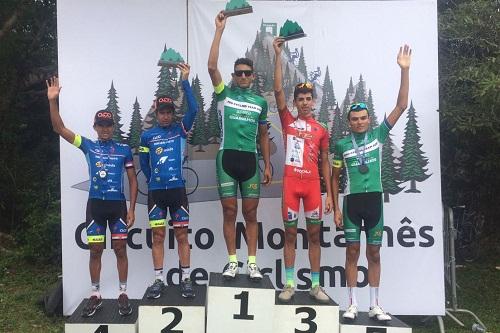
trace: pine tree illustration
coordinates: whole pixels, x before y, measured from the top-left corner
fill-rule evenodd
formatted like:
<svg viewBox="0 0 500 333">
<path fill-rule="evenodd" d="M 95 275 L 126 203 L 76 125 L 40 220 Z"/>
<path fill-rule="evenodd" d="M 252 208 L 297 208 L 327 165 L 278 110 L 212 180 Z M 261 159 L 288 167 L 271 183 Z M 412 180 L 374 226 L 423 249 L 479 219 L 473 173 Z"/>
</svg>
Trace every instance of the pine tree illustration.
<svg viewBox="0 0 500 333">
<path fill-rule="evenodd" d="M 303 74 L 305 79 L 303 80 L 307 81 L 308 76 L 307 67 L 305 61 L 305 59 L 303 47 L 301 47 L 301 48 L 298 65 L 297 67 L 299 71 Z"/>
<path fill-rule="evenodd" d="M 373 90 L 369 89 L 367 101 L 366 103 L 368 108 L 368 112 L 371 119 L 370 122 L 370 127 L 371 129 L 376 128 L 379 124 L 378 119 L 376 115 L 373 100 L 372 91 Z"/>
<path fill-rule="evenodd" d="M 329 146 L 330 150 L 330 154 L 334 152 L 334 150 L 336 142 L 343 138 L 342 128 L 342 124 L 341 111 L 337 104 L 336 106 L 333 113 L 333 118 L 332 125 L 330 133 L 330 142 Z"/>
<path fill-rule="evenodd" d="M 399 167 L 397 158 L 394 157 L 394 150 L 393 145 L 392 136 L 390 133 L 383 145 L 382 153 L 381 172 L 381 177 L 384 196 L 384 202 L 389 202 L 390 195 L 394 195 L 402 191 L 405 188 L 398 185 L 400 184 L 399 177 Z"/>
<path fill-rule="evenodd" d="M 401 180 L 404 182 L 410 181 L 410 189 L 406 190 L 405 193 L 421 193 L 416 187 L 416 182 L 422 182 L 431 176 L 427 172 L 428 158 L 424 157 L 424 152 L 421 150 L 422 144 L 419 143 L 420 139 L 419 133 L 420 133 L 417 123 L 417 119 L 415 110 L 412 101 L 407 116 L 407 123 L 405 129 L 402 147 L 401 168 Z"/>
<path fill-rule="evenodd" d="M 323 93 L 321 101 L 318 120 L 323 123 L 328 124 L 330 121 L 329 108 L 330 110 L 329 97 L 329 87 L 331 83 L 329 75 L 328 67 L 327 67 L 323 84 Z"/>
<path fill-rule="evenodd" d="M 205 119 L 205 111 L 204 113 L 205 106 L 202 94 L 201 93 L 201 84 L 197 74 L 192 83 L 192 87 L 193 93 L 198 103 L 198 111 L 193 125 L 192 134 L 189 140 L 189 143 L 194 146 L 198 146 L 198 149 L 195 151 L 202 152 L 205 150 L 201 147 L 208 144 Z"/>
<path fill-rule="evenodd" d="M 210 107 L 208 111 L 208 119 L 207 124 L 208 140 L 210 144 L 218 144 L 221 137 L 221 131 L 219 119 L 218 115 L 216 95 L 214 91 L 212 94 L 212 99 Z"/>
<path fill-rule="evenodd" d="M 255 73 L 255 78 L 252 84 L 251 89 L 252 92 L 260 96 L 262 96 L 262 95 L 264 91 L 264 76 L 265 74 L 261 72 L 257 72 L 259 73 Z"/>
<path fill-rule="evenodd" d="M 123 143 L 127 141 L 125 134 L 122 130 L 121 117 L 120 113 L 121 113 L 119 109 L 117 99 L 118 101 L 117 93 L 112 80 L 110 91 L 109 89 L 108 94 L 108 101 L 107 105 L 106 110 L 113 114 L 113 118 L 115 125 L 114 124 L 113 140 Z"/>
<path fill-rule="evenodd" d="M 293 84 L 292 79 L 290 73 L 290 69 L 288 61 L 285 66 L 286 66 L 285 72 L 283 78 L 283 88 L 285 95 L 285 100 L 288 100 L 290 97 L 293 91 Z"/>
<path fill-rule="evenodd" d="M 135 101 L 133 105 L 133 111 L 129 131 L 128 145 L 135 151 L 137 150 L 140 144 L 140 138 L 142 131 L 142 117 L 140 111 L 140 105 L 136 97 Z"/>
<path fill-rule="evenodd" d="M 340 129 L 343 136 L 350 134 L 349 122 L 348 118 L 348 114 L 351 103 L 349 88 L 346 92 L 346 94 L 342 104 L 341 113 L 341 122 Z"/>
<path fill-rule="evenodd" d="M 293 82 L 292 86 L 295 87 L 299 82 L 298 75 L 296 70 L 294 70 L 294 75 L 292 81 Z"/>
</svg>

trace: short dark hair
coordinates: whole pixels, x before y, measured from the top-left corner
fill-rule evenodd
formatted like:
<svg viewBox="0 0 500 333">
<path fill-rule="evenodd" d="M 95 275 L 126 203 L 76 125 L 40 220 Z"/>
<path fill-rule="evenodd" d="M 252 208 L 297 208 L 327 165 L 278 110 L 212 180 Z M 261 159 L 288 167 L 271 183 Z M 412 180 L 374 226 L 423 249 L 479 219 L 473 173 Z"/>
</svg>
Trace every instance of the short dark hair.
<svg viewBox="0 0 500 333">
<path fill-rule="evenodd" d="M 246 65 L 252 68 L 253 71 L 253 61 L 251 59 L 247 58 L 239 58 L 235 61 L 234 66 L 234 70 L 235 70 L 237 65 Z"/>
<path fill-rule="evenodd" d="M 304 94 L 311 93 L 312 98 L 315 98 L 314 90 L 313 88 L 313 84 L 309 82 L 305 82 L 307 83 L 300 83 L 295 86 L 293 95 L 295 100 L 299 94 Z"/>
<path fill-rule="evenodd" d="M 347 115 L 347 119 L 348 121 L 350 120 L 350 116 L 351 112 L 359 112 L 365 110 L 367 111 L 368 118 L 370 118 L 370 114 L 367 108 L 362 108 L 364 109 L 356 110 L 349 110 Z"/>
</svg>

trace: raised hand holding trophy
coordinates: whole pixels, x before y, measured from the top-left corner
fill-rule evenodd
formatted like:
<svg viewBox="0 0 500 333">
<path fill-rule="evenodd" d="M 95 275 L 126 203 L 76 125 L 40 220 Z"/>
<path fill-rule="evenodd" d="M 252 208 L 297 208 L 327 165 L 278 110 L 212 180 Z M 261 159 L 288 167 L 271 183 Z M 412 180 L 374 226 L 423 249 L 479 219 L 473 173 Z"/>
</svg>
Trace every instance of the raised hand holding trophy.
<svg viewBox="0 0 500 333">
<path fill-rule="evenodd" d="M 184 63 L 184 59 L 182 57 L 178 52 L 171 48 L 166 49 L 161 55 L 160 59 L 158 62 L 158 66 L 175 67 L 180 63 Z"/>
<path fill-rule="evenodd" d="M 250 13 L 254 12 L 253 11 L 252 5 L 251 7 L 246 0 L 230 0 L 226 5 L 226 7 L 223 13 L 225 17 L 241 15 Z"/>
<path fill-rule="evenodd" d="M 303 30 L 299 25 L 298 23 L 290 20 L 286 20 L 284 24 L 280 29 L 280 31 L 279 36 L 283 38 L 286 41 L 306 37 L 306 35 Z"/>
</svg>

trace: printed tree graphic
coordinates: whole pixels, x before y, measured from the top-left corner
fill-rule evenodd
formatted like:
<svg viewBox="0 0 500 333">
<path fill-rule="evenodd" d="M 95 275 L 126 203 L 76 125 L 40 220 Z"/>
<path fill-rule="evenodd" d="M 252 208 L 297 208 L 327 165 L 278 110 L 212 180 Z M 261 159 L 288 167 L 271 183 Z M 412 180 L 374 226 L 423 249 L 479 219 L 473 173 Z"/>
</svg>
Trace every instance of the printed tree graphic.
<svg viewBox="0 0 500 333">
<path fill-rule="evenodd" d="M 305 61 L 305 59 L 303 47 L 301 47 L 299 59 L 298 65 L 297 67 L 300 72 L 301 73 L 302 73 L 305 79 L 303 80 L 307 81 L 308 76 L 307 67 Z"/>
<path fill-rule="evenodd" d="M 327 65 L 323 86 L 323 94 L 319 114 L 318 120 L 326 124 L 330 123 L 330 112 L 334 109 L 336 102 L 334 93 L 333 88 L 333 83 L 330 78 L 329 69 Z"/>
<path fill-rule="evenodd" d="M 384 196 L 384 202 L 389 202 L 389 195 L 394 195 L 402 191 L 405 188 L 399 186 L 399 167 L 397 158 L 394 157 L 394 150 L 393 145 L 392 136 L 393 135 L 389 134 L 383 146 L 382 152 L 381 173 L 381 177 Z"/>
<path fill-rule="evenodd" d="M 136 97 L 135 101 L 133 105 L 133 110 L 129 131 L 128 145 L 134 150 L 137 150 L 140 144 L 140 138 L 142 131 L 142 117 L 140 111 L 140 106 Z"/>
<path fill-rule="evenodd" d="M 216 95 L 214 91 L 212 94 L 212 99 L 210 107 L 208 111 L 207 132 L 208 142 L 211 144 L 218 144 L 221 136 L 221 131 L 219 119 L 218 115 Z"/>
<path fill-rule="evenodd" d="M 371 119 L 370 123 L 370 127 L 371 129 L 376 128 L 379 124 L 378 119 L 375 112 L 373 100 L 372 92 L 371 88 L 368 93 L 368 98 L 366 102 L 368 108 L 368 112 Z"/>
<path fill-rule="evenodd" d="M 404 182 L 410 181 L 410 189 L 406 190 L 405 193 L 421 193 L 416 187 L 416 182 L 423 182 L 432 175 L 425 174 L 428 170 L 426 167 L 428 163 L 428 159 L 424 156 L 424 152 L 421 150 L 422 144 L 418 141 L 420 141 L 419 131 L 415 109 L 412 102 L 411 103 L 407 116 L 407 123 L 405 129 L 402 148 L 401 167 L 401 180 Z"/>
<path fill-rule="evenodd" d="M 283 88 L 285 95 L 286 100 L 288 100 L 293 92 L 293 86 L 292 79 L 290 73 L 290 68 L 288 63 L 286 63 L 286 67 L 283 78 Z"/>
<path fill-rule="evenodd" d="M 113 114 L 113 118 L 115 125 L 114 124 L 113 140 L 117 141 L 122 143 L 127 141 L 124 133 L 121 128 L 122 128 L 120 111 L 118 105 L 117 99 L 118 99 L 116 90 L 112 81 L 110 90 L 108 92 L 108 101 L 107 105 L 106 110 Z"/>
<path fill-rule="evenodd" d="M 356 84 L 356 89 L 353 101 L 353 103 L 366 103 L 366 97 L 365 82 L 364 82 L 361 74 L 360 73 L 359 81 L 357 85 Z"/>
<path fill-rule="evenodd" d="M 208 144 L 206 129 L 204 108 L 205 108 L 203 97 L 201 93 L 201 84 L 197 74 L 192 83 L 192 88 L 194 96 L 198 103 L 198 110 L 192 130 L 192 134 L 190 138 L 189 143 L 194 146 L 198 146 L 197 152 L 203 152 L 202 146 Z"/>
</svg>

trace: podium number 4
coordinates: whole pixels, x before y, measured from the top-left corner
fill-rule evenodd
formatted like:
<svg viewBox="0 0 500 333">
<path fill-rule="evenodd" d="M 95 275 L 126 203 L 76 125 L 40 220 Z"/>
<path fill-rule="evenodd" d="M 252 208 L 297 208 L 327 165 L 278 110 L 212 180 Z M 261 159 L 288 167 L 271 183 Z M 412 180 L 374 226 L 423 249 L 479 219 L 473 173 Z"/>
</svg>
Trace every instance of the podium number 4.
<svg viewBox="0 0 500 333">
<path fill-rule="evenodd" d="M 301 330 L 295 329 L 294 333 L 315 333 L 317 330 L 317 324 L 313 321 L 316 317 L 316 312 L 313 308 L 307 307 L 300 307 L 296 308 L 296 314 L 305 313 L 309 316 L 306 317 L 301 319 L 301 323 L 306 324 L 309 326 L 307 330 Z"/>
<path fill-rule="evenodd" d="M 100 325 L 96 330 L 94 333 L 108 333 L 108 325 Z"/>
<path fill-rule="evenodd" d="M 233 315 L 233 319 L 249 320 L 253 320 L 254 319 L 254 315 L 249 315 L 248 312 L 248 304 L 249 292 L 247 291 L 242 291 L 241 293 L 234 296 L 235 299 L 239 299 L 240 301 L 240 310 L 239 314 L 235 314 Z"/>
<path fill-rule="evenodd" d="M 162 314 L 171 313 L 175 316 L 174 317 L 172 321 L 164 328 L 159 332 L 163 333 L 183 333 L 183 330 L 173 330 L 180 322 L 182 318 L 182 313 L 178 308 L 172 307 L 166 307 L 162 309 Z"/>
</svg>

